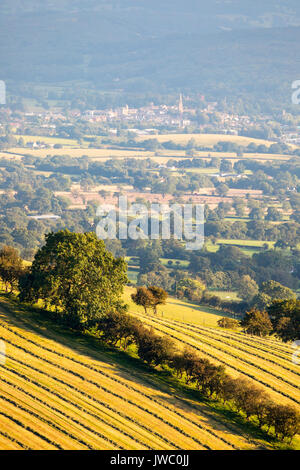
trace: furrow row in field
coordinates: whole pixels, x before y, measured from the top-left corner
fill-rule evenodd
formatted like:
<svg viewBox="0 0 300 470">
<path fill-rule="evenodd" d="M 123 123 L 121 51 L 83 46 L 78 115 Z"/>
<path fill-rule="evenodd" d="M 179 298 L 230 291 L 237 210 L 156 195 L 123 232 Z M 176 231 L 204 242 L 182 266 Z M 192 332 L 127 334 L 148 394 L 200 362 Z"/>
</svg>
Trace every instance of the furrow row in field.
<svg viewBox="0 0 300 470">
<path fill-rule="evenodd" d="M 11 404 L 11 409 L 15 417 L 16 409 L 24 414 L 24 420 L 26 417 L 26 422 L 32 419 L 32 425 L 35 430 L 37 426 L 43 426 L 44 431 L 47 435 L 49 442 L 55 442 L 55 446 L 59 448 L 59 449 L 63 449 L 65 444 L 65 439 L 61 439 L 61 433 L 64 438 L 67 437 L 71 440 L 74 440 L 78 447 L 78 444 L 83 445 L 84 450 L 87 448 L 91 450 L 95 448 L 86 443 L 81 439 L 78 438 L 71 433 L 67 433 L 63 428 L 54 422 L 54 420 L 50 420 L 42 416 L 31 409 L 29 404 L 25 402 L 23 405 L 19 399 L 19 397 L 14 394 L 9 393 L 6 386 L 6 388 L 0 395 L 0 403 L 2 401 L 6 403 L 5 409 L 8 410 L 8 404 Z M 48 438 L 52 437 L 52 441 Z M 53 440 L 56 439 L 56 442 Z M 29 417 L 26 415 L 30 415 Z"/>
<path fill-rule="evenodd" d="M 257 348 L 254 346 L 249 346 L 248 343 L 242 342 L 244 341 L 229 338 L 224 335 L 219 335 L 217 331 L 212 332 L 211 334 L 204 328 L 188 325 L 184 323 L 177 322 L 173 322 L 168 320 L 157 320 L 158 322 L 165 325 L 169 325 L 175 329 L 179 327 L 179 331 L 185 332 L 189 331 L 199 336 L 199 339 L 205 337 L 210 339 L 217 343 L 225 344 L 234 349 L 242 352 L 250 356 L 254 356 L 263 361 L 271 364 L 276 367 L 279 371 L 283 369 L 287 371 L 292 379 L 297 380 L 300 375 L 299 368 L 296 364 L 293 366 L 290 354 L 289 361 L 285 361 L 289 364 L 289 367 L 281 362 L 275 361 L 268 356 L 257 353 Z M 264 351 L 269 355 L 274 356 L 270 351 Z M 245 348 L 239 346 L 242 344 L 245 344 Z M 296 388 L 300 388 L 299 386 L 295 385 Z M 293 377 L 293 375 L 298 376 L 298 377 Z"/>
<path fill-rule="evenodd" d="M 214 347 L 207 341 L 199 341 L 199 339 L 195 339 L 191 333 L 177 330 L 173 327 L 167 325 L 163 325 L 156 320 L 145 317 L 144 321 L 153 326 L 158 331 L 171 337 L 180 343 L 192 347 L 201 352 L 201 354 L 212 358 L 219 363 L 227 366 L 227 368 L 245 375 L 259 383 L 265 387 L 295 403 L 300 404 L 299 394 L 293 385 L 286 382 L 284 378 L 278 377 L 269 371 L 261 368 L 257 363 L 253 363 L 245 360 L 239 356 L 231 353 L 229 354 L 227 350 Z M 202 348 L 198 347 L 201 343 Z M 225 356 L 227 360 L 223 360 Z"/>
<path fill-rule="evenodd" d="M 24 366 L 30 363 L 30 370 L 46 376 L 54 380 L 55 380 L 67 387 L 70 387 L 77 392 L 94 399 L 95 390 L 101 391 L 101 393 L 110 396 L 112 395 L 120 401 L 126 402 L 126 409 L 128 409 L 129 405 L 145 413 L 149 414 L 159 422 L 159 429 L 165 428 L 166 435 L 175 436 L 180 433 L 181 437 L 181 440 L 191 447 L 191 440 L 198 445 L 208 448 L 208 446 L 204 445 L 197 437 L 189 435 L 189 430 L 188 426 L 186 431 L 183 430 L 183 424 L 173 416 L 173 421 L 177 421 L 174 424 L 162 417 L 156 412 L 151 412 L 144 406 L 135 402 L 131 399 L 126 398 L 122 395 L 118 394 L 98 383 L 90 380 L 78 373 L 67 369 L 56 363 L 54 365 L 50 360 L 40 358 L 28 351 L 23 351 L 23 348 L 14 344 L 6 339 L 6 342 L 19 351 L 21 350 L 26 361 L 17 360 L 14 356 L 13 360 Z M 43 370 L 39 369 L 37 365 L 41 366 L 40 361 L 43 361 Z M 54 375 L 58 368 L 59 370 L 59 379 Z M 81 391 L 83 387 L 86 390 L 90 390 L 90 394 Z M 110 402 L 111 398 L 106 397 L 106 401 Z M 175 443 L 172 444 L 176 447 Z M 20 358 L 20 353 L 18 355 Z"/>
<path fill-rule="evenodd" d="M 26 395 L 38 401 L 51 410 L 59 413 L 67 418 L 66 424 L 70 427 L 69 414 L 72 413 L 79 418 L 75 420 L 80 426 L 83 419 L 87 419 L 88 423 L 90 418 L 95 418 L 98 425 L 102 425 L 103 422 L 100 416 L 111 426 L 111 419 L 120 428 L 124 427 L 130 429 L 138 434 L 143 434 L 145 441 L 150 430 L 141 424 L 136 422 L 111 406 L 104 403 L 97 405 L 97 414 L 90 411 L 90 405 L 89 401 L 85 399 L 80 402 L 74 393 L 74 389 L 71 394 L 65 389 L 63 394 L 58 390 L 49 387 L 15 370 L 9 370 L 8 374 L 12 376 L 13 384 L 16 388 Z M 156 436 L 160 437 L 158 433 L 151 432 L 150 437 L 150 442 L 157 444 L 162 442 Z M 126 433 L 133 441 L 140 442 L 135 438 Z M 142 443 L 140 448 L 152 448 Z M 68 415 L 63 410 L 68 409 Z M 95 426 L 95 420 L 91 423 Z M 125 432 L 119 429 L 120 433 Z M 55 408 L 52 404 L 50 403 L 55 403 Z M 141 428 L 145 432 L 141 433 Z M 43 400 L 36 396 L 44 398 Z M 32 391 L 30 393 L 28 389 Z"/>
<path fill-rule="evenodd" d="M 97 369 L 92 366 L 87 364 L 83 364 L 78 361 L 71 358 L 67 358 L 72 361 L 73 361 L 77 364 L 89 369 L 89 374 L 92 370 L 99 374 L 100 374 L 116 382 L 123 387 L 124 386 L 129 389 L 151 400 L 156 403 L 160 406 L 166 408 L 161 402 L 156 400 L 143 392 L 140 391 L 114 377 L 113 377 L 102 371 L 97 368 Z M 204 430 L 209 434 L 222 441 L 232 447 L 235 447 L 232 443 L 222 437 L 218 435 L 213 431 L 195 421 L 188 417 L 189 425 L 190 428 L 191 422 L 197 427 L 199 433 L 199 429 L 203 431 Z M 175 408 L 173 409 L 168 407 L 168 412 L 174 413 L 178 415 L 182 419 L 186 420 L 188 418 L 181 413 L 179 413 Z M 50 348 L 46 348 L 42 347 L 43 348 L 47 350 L 47 357 L 49 357 L 49 352 L 55 354 Z M 25 339 L 24 335 L 21 336 Z M 13 330 L 14 334 L 16 332 Z"/>
<path fill-rule="evenodd" d="M 106 423 L 116 431 L 119 433 L 123 434 L 131 440 L 139 444 L 142 448 L 151 449 L 151 447 L 135 437 L 134 437 L 121 428 L 125 426 L 128 428 L 128 420 L 117 419 L 112 414 L 112 412 L 108 413 L 107 410 L 104 414 L 99 408 L 99 413 L 98 415 L 88 412 L 79 405 L 75 405 L 72 401 L 68 400 L 64 397 L 54 397 L 57 399 L 53 401 L 53 393 L 49 393 L 45 394 L 41 393 L 41 388 L 37 386 L 38 395 L 31 393 L 27 390 L 24 389 L 24 385 L 19 377 L 14 377 L 14 383 L 6 379 L 0 378 L 0 381 L 19 392 L 26 397 L 26 402 L 28 405 L 28 397 L 31 399 L 35 409 L 38 405 L 43 405 L 39 407 L 41 413 L 43 414 L 45 410 L 50 410 L 51 414 L 55 413 L 56 416 L 65 418 L 65 422 L 69 426 L 74 423 L 79 426 L 88 429 L 88 430 L 96 433 L 95 428 L 91 429 L 84 425 L 82 421 L 89 422 L 89 417 L 95 418 L 100 423 L 104 422 L 103 418 L 104 417 Z M 65 412 L 66 406 L 62 407 L 60 403 L 62 401 L 64 405 L 68 404 L 70 409 L 76 406 L 79 411 L 76 415 L 81 421 Z M 130 424 L 135 433 L 139 434 L 140 431 L 138 426 L 131 423 Z M 39 397 L 46 395 L 44 401 Z M 100 419 L 100 414 L 104 416 Z M 115 424 L 111 424 L 113 419 Z M 45 392 L 45 386 L 42 389 Z"/>
<path fill-rule="evenodd" d="M 5 450 L 29 450 L 29 448 L 24 445 L 24 444 L 8 435 L 7 433 L 1 430 L 0 431 L 0 449 Z"/>
<path fill-rule="evenodd" d="M 175 322 L 169 321 L 170 324 L 174 323 L 174 324 L 185 327 L 197 332 L 205 332 L 206 334 L 210 333 L 216 337 L 228 340 L 230 340 L 234 343 L 241 344 L 248 348 L 252 350 L 258 351 L 263 354 L 268 354 L 275 358 L 277 358 L 283 362 L 281 363 L 286 363 L 291 364 L 291 356 L 292 352 L 290 348 L 289 352 L 284 354 L 275 352 L 273 347 L 266 338 L 265 347 L 259 345 L 252 339 L 254 337 L 248 338 L 244 335 L 236 336 L 230 332 L 217 330 L 218 329 L 213 330 L 196 325 L 188 324 L 184 324 L 180 322 L 174 321 Z M 300 376 L 299 367 L 296 365 L 294 365 L 294 373 Z"/>
<path fill-rule="evenodd" d="M 20 436 L 20 433 L 27 433 L 27 436 L 25 436 L 30 444 L 29 449 L 31 450 L 37 446 L 41 449 L 47 449 L 60 450 L 61 448 L 57 443 L 53 443 L 47 436 L 42 434 L 39 427 L 34 422 L 34 427 L 30 427 L 27 421 L 27 416 L 24 417 L 24 413 L 20 413 L 18 409 L 13 407 L 9 407 L 6 402 L 5 406 L 4 406 L 0 398 L 0 406 L 2 405 L 1 409 L 5 409 L 7 411 L 0 411 L 0 415 L 6 422 L 2 428 L 12 432 L 12 437 L 16 436 Z"/>
<path fill-rule="evenodd" d="M 2 383 L 6 384 L 6 389 L 2 392 L 8 396 L 7 400 L 12 400 L 16 406 L 39 419 L 48 423 L 50 428 L 52 427 L 67 437 L 61 444 L 65 449 L 67 441 L 68 447 L 74 450 L 79 449 L 78 444 L 82 447 L 92 449 L 97 449 L 102 442 L 108 439 L 94 427 L 92 428 L 86 424 L 90 421 L 86 420 L 84 425 L 82 418 L 85 418 L 84 414 L 79 416 L 82 420 L 75 419 L 64 412 L 44 402 L 38 398 L 5 379 L 1 379 Z M 107 423 L 101 420 L 97 416 L 97 420 L 102 430 L 107 427 Z M 118 444 L 114 443 L 118 449 L 122 449 L 118 439 Z M 120 434 L 118 429 L 115 425 L 114 429 Z M 39 410 L 39 414 L 35 413 Z M 72 440 L 75 443 L 72 445 Z M 112 427 L 111 423 L 109 426 Z"/>
<path fill-rule="evenodd" d="M 291 351 L 290 345 L 284 343 L 278 339 L 277 339 L 270 337 L 265 338 L 261 338 L 257 336 L 251 336 L 251 340 L 249 337 L 248 340 L 257 345 L 258 345 L 272 349 L 272 351 L 276 351 L 281 353 L 286 356 L 289 356 Z M 230 331 L 232 332 L 225 332 L 228 334 L 234 337 L 238 340 L 247 336 L 244 333 L 240 332 L 236 332 Z M 204 328 L 213 332 L 218 331 L 220 334 L 220 330 L 216 330 L 215 328 L 210 327 L 206 327 Z M 198 326 L 200 325 L 196 325 L 194 326 Z"/>
<path fill-rule="evenodd" d="M 91 416 L 90 409 L 94 415 L 98 417 L 98 409 L 103 405 L 107 406 L 107 404 L 113 403 L 114 406 L 108 405 L 107 409 L 111 408 L 116 414 L 119 414 L 128 419 L 129 428 L 130 430 L 132 421 L 135 424 L 141 420 L 141 413 L 138 413 L 138 407 L 134 410 L 134 406 L 129 404 L 125 397 L 126 405 L 122 407 L 111 398 L 115 395 L 108 392 L 103 395 L 98 393 L 93 390 L 89 393 L 86 392 L 87 386 L 79 388 L 73 384 L 52 375 L 45 371 L 39 369 L 32 364 L 26 368 L 26 362 L 15 359 L 10 356 L 9 358 L 13 363 L 14 370 L 19 367 L 27 373 L 22 377 L 26 377 L 28 381 L 34 383 L 37 387 L 41 387 L 65 401 L 64 396 L 67 394 L 69 404 L 72 404 L 86 410 L 86 413 Z M 170 448 L 180 449 L 171 439 L 166 437 L 162 434 L 154 431 L 155 435 Z M 171 434 L 170 430 L 163 426 L 157 426 L 157 424 L 146 420 L 149 429 L 153 433 L 151 426 L 156 427 L 165 431 L 166 435 Z M 104 423 L 99 420 L 97 426 Z M 118 407 L 123 410 L 118 412 Z M 149 411 L 150 416 L 152 417 L 151 411 Z M 106 438 L 108 442 L 110 438 Z M 117 448 L 121 447 L 118 444 Z"/>
</svg>

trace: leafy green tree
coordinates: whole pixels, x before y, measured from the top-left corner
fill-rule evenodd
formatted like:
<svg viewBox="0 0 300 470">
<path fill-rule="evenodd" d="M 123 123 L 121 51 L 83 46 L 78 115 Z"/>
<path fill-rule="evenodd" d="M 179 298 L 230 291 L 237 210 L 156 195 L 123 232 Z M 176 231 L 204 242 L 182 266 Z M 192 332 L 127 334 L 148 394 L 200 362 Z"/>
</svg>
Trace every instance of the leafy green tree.
<svg viewBox="0 0 300 470">
<path fill-rule="evenodd" d="M 261 311 L 266 310 L 272 303 L 272 298 L 266 294 L 260 292 L 252 299 L 251 304 L 252 307 L 256 308 Z"/>
<path fill-rule="evenodd" d="M 266 220 L 271 221 L 278 221 L 282 220 L 282 214 L 279 210 L 274 207 L 269 207 L 267 212 L 266 219 Z"/>
<path fill-rule="evenodd" d="M 272 416 L 272 423 L 274 427 L 276 437 L 283 439 L 287 438 L 291 441 L 294 436 L 299 433 L 300 429 L 300 415 L 298 411 L 294 407 L 287 405 L 283 405 L 277 404 L 272 406 L 271 410 Z"/>
<path fill-rule="evenodd" d="M 293 291 L 289 288 L 282 285 L 278 282 L 271 280 L 269 281 L 263 282 L 260 289 L 260 292 L 267 295 L 273 299 L 279 299 L 284 300 L 293 299 L 297 298 Z"/>
<path fill-rule="evenodd" d="M 190 278 L 184 278 L 180 280 L 180 281 L 176 283 L 176 292 L 178 296 L 180 296 L 188 298 L 189 300 L 193 300 L 198 299 L 202 297 L 202 294 L 206 287 L 204 283 L 198 280 Z"/>
<path fill-rule="evenodd" d="M 238 283 L 238 293 L 239 297 L 247 302 L 251 301 L 255 295 L 257 295 L 259 290 L 258 287 L 257 283 L 248 275 L 243 275 Z"/>
<path fill-rule="evenodd" d="M 23 262 L 19 255 L 17 250 L 10 246 L 4 246 L 0 251 L 0 277 L 4 284 L 7 293 L 9 286 L 11 291 L 18 286 L 18 282 L 24 272 Z"/>
<path fill-rule="evenodd" d="M 144 330 L 138 339 L 138 354 L 140 358 L 149 364 L 160 365 L 169 361 L 173 356 L 175 352 L 175 347 L 174 343 L 171 339 L 166 336 L 159 336 L 155 334 L 153 329 L 149 330 Z"/>
<path fill-rule="evenodd" d="M 163 265 L 160 270 L 156 271 L 152 271 L 145 274 L 139 274 L 138 279 L 138 284 L 147 286 L 148 287 L 152 285 L 154 285 L 158 286 L 167 291 L 171 291 L 173 288 L 174 284 L 174 280 L 169 274 L 168 270 Z"/>
<path fill-rule="evenodd" d="M 284 341 L 292 341 L 300 339 L 300 300 L 291 299 L 289 300 L 276 300 L 269 306 L 268 311 L 270 317 L 275 331 L 278 336 Z"/>
<path fill-rule="evenodd" d="M 67 229 L 59 232 L 46 235 L 46 244 L 38 251 L 28 274 L 20 281 L 20 300 L 33 302 L 42 299 L 46 306 L 53 307 L 67 317 L 68 321 L 76 327 L 92 324 L 103 315 L 109 311 L 120 306 L 120 299 L 124 285 L 127 281 L 127 265 L 123 259 L 115 259 L 105 248 L 104 242 L 98 239 L 94 233 L 71 233 Z"/>
<path fill-rule="evenodd" d="M 97 330 L 101 332 L 101 339 L 106 342 L 115 346 L 118 343 L 126 350 L 130 344 L 134 343 L 136 336 L 137 332 L 143 327 L 142 323 L 137 319 L 127 314 L 123 311 L 118 310 L 114 310 L 105 315 L 98 321 L 96 326 Z"/>
<path fill-rule="evenodd" d="M 235 329 L 239 326 L 239 322 L 238 321 L 228 317 L 224 317 L 217 321 L 219 327 L 229 329 Z"/>
<path fill-rule="evenodd" d="M 167 300 L 168 294 L 163 288 L 155 286 L 150 286 L 148 289 L 152 295 L 153 298 L 151 307 L 152 307 L 155 314 L 157 313 L 157 307 L 160 305 L 165 305 Z"/>
<path fill-rule="evenodd" d="M 266 336 L 270 334 L 272 330 L 272 324 L 270 319 L 268 315 L 265 311 L 260 311 L 254 308 L 253 307 L 250 311 L 246 312 L 245 318 L 242 320 L 241 324 L 244 328 L 247 333 L 252 335 L 261 336 Z"/>
<path fill-rule="evenodd" d="M 226 196 L 229 191 L 229 186 L 223 183 L 220 183 L 216 188 L 216 192 L 221 196 L 223 197 Z"/>
<path fill-rule="evenodd" d="M 158 250 L 153 248 L 152 246 L 149 246 L 144 249 L 140 249 L 139 251 L 140 263 L 140 274 L 144 274 L 153 271 L 159 271 L 162 265 L 161 266 L 160 257 L 159 259 L 160 254 Z"/>
<path fill-rule="evenodd" d="M 151 307 L 152 307 L 154 300 L 152 292 L 146 287 L 142 286 L 143 287 L 137 287 L 136 292 L 137 293 L 131 294 L 132 301 L 133 300 L 136 305 L 143 306 L 145 312 L 147 315 L 147 309 Z"/>
<path fill-rule="evenodd" d="M 258 208 L 254 208 L 250 211 L 249 216 L 250 218 L 254 220 L 263 220 L 264 218 L 264 213 L 262 209 Z"/>
</svg>

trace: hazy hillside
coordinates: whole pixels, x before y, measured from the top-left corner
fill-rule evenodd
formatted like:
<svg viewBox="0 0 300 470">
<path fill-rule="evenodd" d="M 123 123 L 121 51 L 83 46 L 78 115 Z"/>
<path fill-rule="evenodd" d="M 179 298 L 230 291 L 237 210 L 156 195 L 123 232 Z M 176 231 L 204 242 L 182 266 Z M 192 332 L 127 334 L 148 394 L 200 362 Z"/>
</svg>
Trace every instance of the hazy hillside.
<svg viewBox="0 0 300 470">
<path fill-rule="evenodd" d="M 94 0 L 76 1 L 40 1 L 4 0 L 0 7 L 0 35 L 1 79 L 25 82 L 49 82 L 54 83 L 75 80 L 92 81 L 98 88 L 161 92 L 180 89 L 197 91 L 214 95 L 237 95 L 241 92 L 275 97 L 282 93 L 289 97 L 291 81 L 297 79 L 297 63 L 300 28 L 300 7 L 298 1 L 290 0 L 283 3 L 276 0 L 253 2 L 246 0 L 229 2 L 189 0 L 183 3 L 177 0 L 154 1 L 138 0 L 98 1 Z"/>
</svg>

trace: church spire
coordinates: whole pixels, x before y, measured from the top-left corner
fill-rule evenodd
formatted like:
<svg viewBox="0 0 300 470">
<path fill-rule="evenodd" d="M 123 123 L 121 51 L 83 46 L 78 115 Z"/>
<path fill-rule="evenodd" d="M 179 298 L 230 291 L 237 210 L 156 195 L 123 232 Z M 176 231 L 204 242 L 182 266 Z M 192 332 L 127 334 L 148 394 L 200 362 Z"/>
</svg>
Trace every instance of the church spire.
<svg viewBox="0 0 300 470">
<path fill-rule="evenodd" d="M 183 103 L 183 98 L 181 93 L 180 95 L 178 109 L 180 114 L 183 114 L 184 110 Z"/>
</svg>

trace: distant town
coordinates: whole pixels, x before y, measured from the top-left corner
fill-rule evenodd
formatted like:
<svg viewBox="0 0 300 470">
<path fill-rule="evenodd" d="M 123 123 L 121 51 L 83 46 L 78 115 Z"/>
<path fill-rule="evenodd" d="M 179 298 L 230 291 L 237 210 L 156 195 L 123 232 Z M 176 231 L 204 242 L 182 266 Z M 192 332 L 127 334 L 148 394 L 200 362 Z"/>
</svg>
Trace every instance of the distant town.
<svg viewBox="0 0 300 470">
<path fill-rule="evenodd" d="M 192 106 L 189 97 L 183 97 L 181 93 L 177 102 L 172 105 L 150 103 L 148 106 L 136 107 L 123 106 L 114 108 L 98 109 L 71 109 L 67 111 L 60 108 L 14 111 L 7 107 L 1 109 L 0 129 L 4 135 L 8 125 L 13 134 L 18 135 L 56 136 L 69 137 L 66 127 L 75 125 L 92 126 L 92 135 L 119 135 L 121 131 L 129 133 L 133 137 L 159 134 L 167 131 L 182 133 L 215 133 L 227 135 L 241 135 L 275 141 L 279 143 L 290 145 L 300 145 L 300 124 L 296 118 L 283 110 L 281 114 L 275 118 L 271 115 L 258 115 L 252 116 L 233 112 L 223 111 L 218 102 L 206 102 L 202 95 L 203 107 L 197 108 Z M 46 147 L 42 142 L 27 142 L 25 146 L 33 148 Z M 61 132 L 62 127 L 66 128 Z"/>
</svg>

